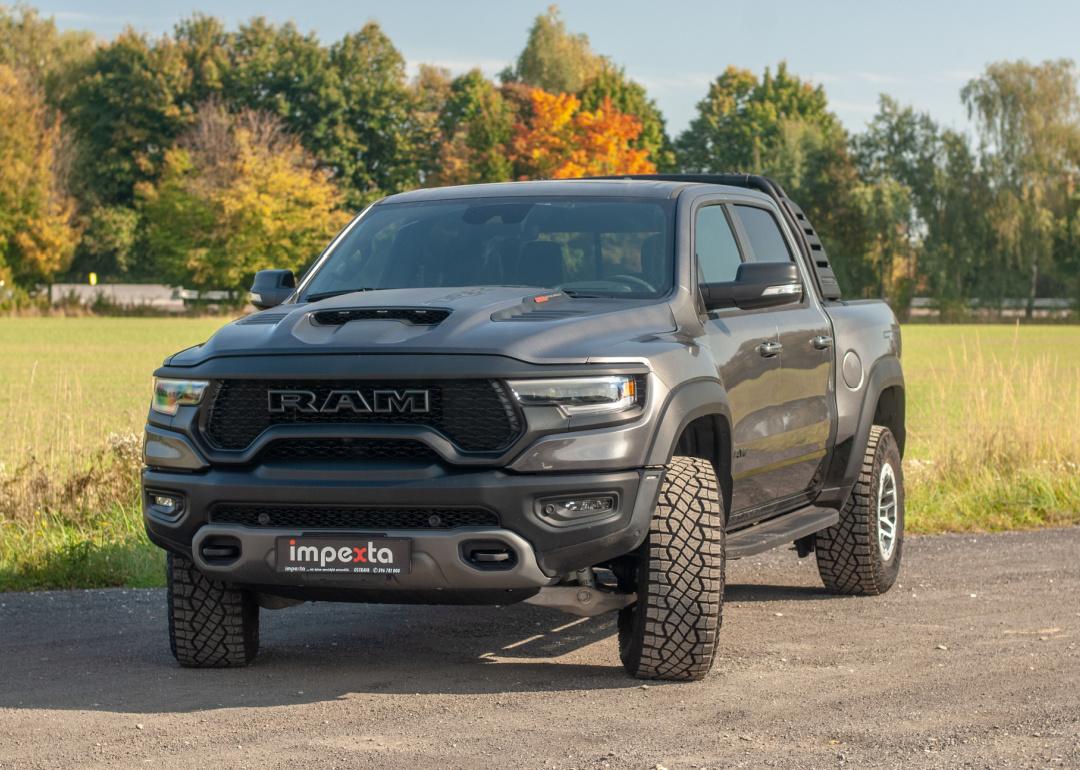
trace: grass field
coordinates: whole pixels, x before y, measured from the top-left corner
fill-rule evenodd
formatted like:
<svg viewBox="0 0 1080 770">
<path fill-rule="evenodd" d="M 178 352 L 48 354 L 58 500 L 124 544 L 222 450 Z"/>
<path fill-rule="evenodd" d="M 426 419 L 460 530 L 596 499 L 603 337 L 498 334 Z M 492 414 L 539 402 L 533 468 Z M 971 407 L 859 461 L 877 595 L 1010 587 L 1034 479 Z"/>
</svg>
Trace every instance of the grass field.
<svg viewBox="0 0 1080 770">
<path fill-rule="evenodd" d="M 224 322 L 220 319 L 92 318 L 0 318 L 0 562 L 0 590 L 77 585 L 159 585 L 162 579 L 161 554 L 144 540 L 137 502 L 139 436 L 149 402 L 151 372 L 167 354 L 203 340 Z M 907 525 L 914 532 L 989 530 L 1080 523 L 1080 326 L 951 326 L 917 325 L 905 327 L 903 360 L 908 386 Z"/>
</svg>

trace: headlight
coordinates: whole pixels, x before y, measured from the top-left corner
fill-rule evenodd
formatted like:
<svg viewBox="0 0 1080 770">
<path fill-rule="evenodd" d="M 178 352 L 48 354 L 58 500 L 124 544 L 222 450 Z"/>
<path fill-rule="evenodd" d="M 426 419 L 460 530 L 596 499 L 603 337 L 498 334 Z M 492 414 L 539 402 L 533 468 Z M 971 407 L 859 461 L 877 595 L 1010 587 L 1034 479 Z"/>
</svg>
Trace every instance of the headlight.
<svg viewBox="0 0 1080 770">
<path fill-rule="evenodd" d="M 158 378 L 155 377 L 152 404 L 152 410 L 167 415 L 176 415 L 179 406 L 194 405 L 199 403 L 209 382 L 200 380 L 182 380 Z"/>
<path fill-rule="evenodd" d="M 638 395 L 634 376 L 605 376 L 600 377 L 530 380 L 520 380 L 508 382 L 517 399 L 523 406 L 540 405 L 557 405 L 569 414 L 592 414 L 616 412 L 628 409 L 636 403 Z"/>
</svg>

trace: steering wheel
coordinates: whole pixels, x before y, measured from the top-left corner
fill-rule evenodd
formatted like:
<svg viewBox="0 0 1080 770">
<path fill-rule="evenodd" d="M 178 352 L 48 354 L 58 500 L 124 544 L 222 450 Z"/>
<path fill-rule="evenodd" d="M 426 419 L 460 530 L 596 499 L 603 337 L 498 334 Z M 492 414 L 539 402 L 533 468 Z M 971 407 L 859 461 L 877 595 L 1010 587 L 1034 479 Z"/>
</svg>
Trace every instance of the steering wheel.
<svg viewBox="0 0 1080 770">
<path fill-rule="evenodd" d="M 655 287 L 643 279 L 636 276 L 625 274 L 618 274 L 620 275 L 607 276 L 606 279 L 627 284 L 645 290 L 646 292 L 653 293 L 656 291 Z"/>
</svg>

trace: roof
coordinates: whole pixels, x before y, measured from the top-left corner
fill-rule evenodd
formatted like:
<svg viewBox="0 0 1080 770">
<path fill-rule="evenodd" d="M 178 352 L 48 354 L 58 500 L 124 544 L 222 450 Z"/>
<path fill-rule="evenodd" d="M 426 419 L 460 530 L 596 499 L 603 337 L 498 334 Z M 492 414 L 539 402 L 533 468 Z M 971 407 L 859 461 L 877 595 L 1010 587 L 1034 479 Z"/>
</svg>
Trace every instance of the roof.
<svg viewBox="0 0 1080 770">
<path fill-rule="evenodd" d="M 708 183 L 695 180 L 619 179 L 568 179 L 558 180 L 506 182 L 420 189 L 388 196 L 379 203 L 405 203 L 472 198 L 539 196 L 578 196 L 619 197 L 646 199 L 671 199 L 685 188 L 700 186 Z M 745 193 L 761 194 L 740 186 L 710 184 L 733 193 Z"/>
</svg>

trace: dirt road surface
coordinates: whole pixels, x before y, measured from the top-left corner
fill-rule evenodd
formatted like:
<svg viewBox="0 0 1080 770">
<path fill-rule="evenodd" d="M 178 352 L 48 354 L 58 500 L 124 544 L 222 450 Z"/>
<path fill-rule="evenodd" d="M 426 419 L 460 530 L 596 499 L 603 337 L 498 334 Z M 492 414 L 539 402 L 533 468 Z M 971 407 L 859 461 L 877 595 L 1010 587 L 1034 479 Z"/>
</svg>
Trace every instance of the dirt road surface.
<svg viewBox="0 0 1080 770">
<path fill-rule="evenodd" d="M 581 620 L 533 607 L 483 608 L 311 605 L 263 614 L 263 654 L 246 670 L 198 671 L 179 669 L 168 654 L 162 590 L 112 590 L 0 595 L 0 768 L 73 767 L 266 768 L 522 767 L 906 767 L 1080 767 L 1080 529 L 1014 534 L 909 539 L 900 584 L 882 598 L 841 598 L 822 592 L 812 559 L 799 561 L 792 552 L 775 552 L 729 565 L 721 657 L 703 683 L 648 685 L 626 678 L 618 664 L 613 617 Z"/>
</svg>

